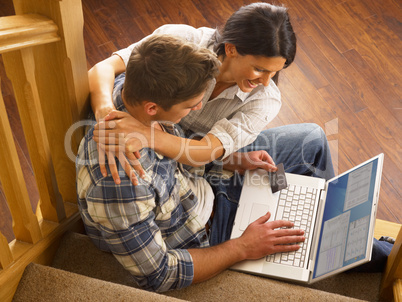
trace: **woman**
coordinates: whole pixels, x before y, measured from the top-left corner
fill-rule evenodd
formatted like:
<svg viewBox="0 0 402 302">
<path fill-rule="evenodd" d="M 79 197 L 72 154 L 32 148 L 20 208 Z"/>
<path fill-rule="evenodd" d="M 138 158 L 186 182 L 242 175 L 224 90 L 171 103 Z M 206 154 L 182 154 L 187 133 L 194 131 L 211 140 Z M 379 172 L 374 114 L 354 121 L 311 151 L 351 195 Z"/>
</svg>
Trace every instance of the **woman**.
<svg viewBox="0 0 402 302">
<path fill-rule="evenodd" d="M 265 3 L 254 3 L 241 8 L 230 17 L 221 31 L 204 27 L 196 29 L 186 25 L 166 25 L 157 29 L 153 34 L 174 34 L 201 46 L 214 50 L 221 62 L 220 73 L 207 89 L 203 99 L 201 110 L 193 110 L 180 123 L 188 139 L 175 137 L 165 133 L 153 132 L 151 140 L 151 130 L 146 128 L 126 114 L 114 111 L 111 96 L 115 76 L 125 71 L 129 55 L 137 43 L 117 52 L 109 58 L 95 65 L 89 72 L 92 107 L 98 121 L 105 117 L 106 122 L 99 123 L 96 129 L 105 131 L 95 131 L 95 139 L 107 145 L 115 143 L 107 138 L 113 134 L 119 138 L 127 157 L 132 160 L 136 158 L 133 153 L 144 147 L 150 147 L 164 155 L 191 166 L 200 166 L 218 159 L 226 159 L 226 169 L 230 169 L 230 162 L 236 160 L 245 163 L 245 168 L 251 169 L 261 167 L 267 170 L 276 170 L 275 162 L 283 162 L 287 172 L 312 175 L 329 179 L 334 175 L 328 145 L 322 129 L 313 124 L 291 125 L 263 131 L 266 126 L 278 113 L 281 105 L 280 93 L 276 85 L 279 71 L 293 63 L 296 51 L 296 38 L 292 28 L 286 8 Z M 119 179 L 113 156 L 108 156 L 110 169 L 115 180 L 119 184 Z M 245 158 L 244 153 L 235 151 L 255 151 L 251 157 Z M 142 171 L 140 166 L 134 162 L 134 166 L 141 175 Z M 125 164 L 126 173 L 130 175 L 129 165 Z M 137 184 L 137 178 L 132 177 L 133 184 Z M 102 171 L 106 174 L 106 168 L 102 164 Z M 106 146 L 106 150 L 112 150 L 112 146 Z M 125 161 L 124 157 L 119 158 Z"/>
</svg>

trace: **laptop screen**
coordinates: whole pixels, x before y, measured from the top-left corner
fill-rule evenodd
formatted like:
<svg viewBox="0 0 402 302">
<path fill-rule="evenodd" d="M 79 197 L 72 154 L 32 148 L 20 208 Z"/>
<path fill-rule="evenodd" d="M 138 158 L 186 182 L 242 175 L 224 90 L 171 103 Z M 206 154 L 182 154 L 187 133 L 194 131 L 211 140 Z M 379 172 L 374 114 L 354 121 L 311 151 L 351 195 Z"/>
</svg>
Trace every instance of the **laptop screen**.
<svg viewBox="0 0 402 302">
<path fill-rule="evenodd" d="M 333 180 L 328 183 L 326 199 L 316 257 L 313 275 L 313 279 L 350 265 L 365 258 L 366 258 L 367 243 L 369 234 L 369 228 L 373 204 L 376 181 L 377 169 L 379 162 L 379 158 L 377 157 L 371 161 Z"/>
</svg>

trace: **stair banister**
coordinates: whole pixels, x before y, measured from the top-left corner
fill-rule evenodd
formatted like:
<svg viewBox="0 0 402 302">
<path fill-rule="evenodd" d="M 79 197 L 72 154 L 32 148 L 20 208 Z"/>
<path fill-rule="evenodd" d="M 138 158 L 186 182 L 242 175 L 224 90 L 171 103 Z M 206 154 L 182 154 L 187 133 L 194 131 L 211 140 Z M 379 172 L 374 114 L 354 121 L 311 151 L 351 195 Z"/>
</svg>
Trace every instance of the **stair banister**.
<svg viewBox="0 0 402 302">
<path fill-rule="evenodd" d="M 0 157 L 3 167 L 0 171 L 0 178 L 13 221 L 14 240 L 8 243 L 4 235 L 0 233 L 0 301 L 11 301 L 25 267 L 30 263 L 50 264 L 61 237 L 68 230 L 81 230 L 82 226 L 76 203 L 74 158 L 66 152 L 64 142 L 71 126 L 85 116 L 89 91 L 87 73 L 87 67 L 83 37 L 83 14 L 80 0 L 14 0 L 15 16 L 0 17 L 0 49 L 7 75 L 13 85 L 14 93 L 39 193 L 40 199 L 35 214 L 32 210 L 30 199 L 17 153 L 3 98 L 0 96 L 0 112 L 1 116 L 0 133 Z M 82 128 L 74 132 L 66 141 L 72 144 L 67 148 L 75 153 L 83 134 Z"/>
</svg>

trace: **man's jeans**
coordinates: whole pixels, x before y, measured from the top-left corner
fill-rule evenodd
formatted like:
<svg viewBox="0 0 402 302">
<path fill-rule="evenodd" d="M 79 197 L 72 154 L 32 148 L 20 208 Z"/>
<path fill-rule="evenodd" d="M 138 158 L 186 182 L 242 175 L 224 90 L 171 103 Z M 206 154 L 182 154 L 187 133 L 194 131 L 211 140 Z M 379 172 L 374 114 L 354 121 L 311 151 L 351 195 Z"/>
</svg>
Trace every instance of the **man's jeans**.
<svg viewBox="0 0 402 302">
<path fill-rule="evenodd" d="M 329 179 L 334 177 L 334 172 L 328 143 L 325 135 L 323 131 L 318 125 L 312 124 L 298 124 L 274 128 L 263 131 L 252 144 L 241 149 L 239 152 L 246 152 L 260 150 L 266 150 L 271 156 L 276 164 L 284 163 L 285 172 Z M 233 224 L 237 209 L 242 187 L 244 177 L 235 172 L 235 175 L 228 179 L 224 179 L 214 176 L 208 178 L 208 181 L 211 185 L 215 195 L 215 202 L 214 215 L 210 223 L 210 242 L 211 246 L 216 245 L 230 239 Z M 377 271 L 382 269 L 391 248 L 389 244 L 384 242 L 375 240 L 374 243 L 372 261 L 365 265 L 359 267 L 363 271 Z"/>
</svg>

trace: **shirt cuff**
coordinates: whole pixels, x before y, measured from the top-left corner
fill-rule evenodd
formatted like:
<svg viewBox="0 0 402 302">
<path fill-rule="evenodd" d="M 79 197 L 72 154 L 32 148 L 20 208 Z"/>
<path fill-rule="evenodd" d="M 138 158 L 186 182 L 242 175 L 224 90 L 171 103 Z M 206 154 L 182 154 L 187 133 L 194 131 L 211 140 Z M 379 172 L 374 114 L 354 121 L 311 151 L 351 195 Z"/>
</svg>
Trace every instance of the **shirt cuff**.
<svg viewBox="0 0 402 302">
<path fill-rule="evenodd" d="M 178 272 L 178 279 L 179 281 L 176 288 L 174 289 L 178 289 L 190 286 L 192 284 L 194 276 L 194 269 L 193 260 L 190 253 L 186 250 L 182 249 L 176 249 L 168 251 L 171 254 L 175 254 L 177 260 L 178 259 L 179 264 L 178 267 L 179 267 Z"/>
<path fill-rule="evenodd" d="M 219 160 L 223 160 L 224 159 L 232 153 L 234 152 L 234 142 L 231 136 L 227 133 L 222 130 L 219 129 L 219 127 L 215 127 L 208 133 L 212 134 L 220 140 L 224 149 L 224 153 L 219 159 Z"/>
<path fill-rule="evenodd" d="M 256 138 L 258 134 L 247 132 L 243 129 L 234 125 L 226 119 L 221 119 L 223 120 L 218 121 L 208 133 L 212 134 L 220 140 L 225 151 L 223 155 L 220 160 L 224 159 L 234 152 L 252 143 Z"/>
</svg>

